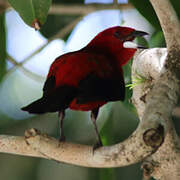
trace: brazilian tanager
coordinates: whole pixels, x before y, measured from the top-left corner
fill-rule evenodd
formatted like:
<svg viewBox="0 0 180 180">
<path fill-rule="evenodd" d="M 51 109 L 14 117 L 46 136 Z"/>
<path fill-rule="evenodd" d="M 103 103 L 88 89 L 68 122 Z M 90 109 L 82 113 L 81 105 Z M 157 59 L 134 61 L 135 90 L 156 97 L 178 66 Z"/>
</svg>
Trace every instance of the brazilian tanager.
<svg viewBox="0 0 180 180">
<path fill-rule="evenodd" d="M 39 99 L 25 107 L 21 109 L 30 113 L 40 114 L 48 112 L 59 112 L 60 123 L 61 131 L 60 140 L 65 140 L 63 128 L 63 120 L 65 115 L 65 111 L 68 107 L 73 110 L 87 111 L 91 111 L 91 118 L 95 127 L 98 140 L 96 147 L 102 146 L 102 142 L 96 125 L 96 121 L 98 114 L 99 108 L 110 101 L 115 101 L 124 100 L 125 96 L 125 86 L 122 69 L 122 66 L 126 64 L 132 57 L 138 48 L 144 48 L 141 46 L 128 46 L 128 42 L 133 40 L 138 36 L 143 36 L 148 34 L 142 31 L 138 31 L 132 28 L 116 26 L 107 29 L 101 32 L 91 40 L 89 44 L 83 48 L 77 51 L 68 53 L 57 57 L 50 67 L 43 89 L 43 96 Z"/>
</svg>

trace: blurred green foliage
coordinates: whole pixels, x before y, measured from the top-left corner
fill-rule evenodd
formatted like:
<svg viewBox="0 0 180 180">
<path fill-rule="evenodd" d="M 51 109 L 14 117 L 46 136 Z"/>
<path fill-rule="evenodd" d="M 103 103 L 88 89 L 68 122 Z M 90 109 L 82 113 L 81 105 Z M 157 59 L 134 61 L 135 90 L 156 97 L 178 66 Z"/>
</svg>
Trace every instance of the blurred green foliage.
<svg viewBox="0 0 180 180">
<path fill-rule="evenodd" d="M 80 16 L 76 15 L 48 15 L 47 19 L 45 23 L 40 30 L 41 34 L 47 38 L 49 38 L 53 36 L 57 33 L 59 32 L 59 30 L 63 28 L 70 23 Z M 62 39 L 65 41 L 66 41 L 69 36 L 71 33 L 72 32 L 68 33 L 69 34 Z"/>
<path fill-rule="evenodd" d="M 141 1 L 135 0 L 130 0 L 130 1 L 134 6 L 148 21 L 155 29 L 160 30 L 161 28 L 159 21 L 153 8 L 150 2 L 151 1 L 145 0 Z"/>
<path fill-rule="evenodd" d="M 34 22 L 37 21 L 41 24 L 39 25 L 43 25 L 46 20 L 47 14 L 48 16 L 48 11 L 51 4 L 51 0 L 17 0 L 8 0 L 11 5 L 19 14 L 24 21 L 24 22 L 28 24 L 29 26 L 34 27 Z"/>
<path fill-rule="evenodd" d="M 151 38 L 149 42 L 149 46 L 152 47 L 165 47 L 165 41 L 164 36 L 162 31 L 155 31 L 151 36 Z"/>
<path fill-rule="evenodd" d="M 170 1 L 173 6 L 173 7 L 175 10 L 177 14 L 179 19 L 180 19 L 180 1 L 178 0 L 170 0 Z"/>
<path fill-rule="evenodd" d="M 0 82 L 1 82 L 6 72 L 6 35 L 5 20 L 5 13 L 1 13 L 3 14 L 0 14 Z"/>
<path fill-rule="evenodd" d="M 66 15 L 64 14 L 60 15 L 56 15 L 50 14 L 47 18 L 47 20 L 43 27 L 41 28 L 40 32 L 47 38 L 49 38 L 56 34 L 59 30 L 67 25 L 76 19 L 77 18 L 81 16 L 79 15 Z M 72 4 L 83 4 L 84 2 L 84 0 L 75 0 L 77 1 L 71 0 L 53 0 L 52 4 L 53 3 L 58 5 L 59 3 L 69 5 Z M 66 36 L 64 38 L 65 42 L 66 41 L 71 32 Z"/>
</svg>

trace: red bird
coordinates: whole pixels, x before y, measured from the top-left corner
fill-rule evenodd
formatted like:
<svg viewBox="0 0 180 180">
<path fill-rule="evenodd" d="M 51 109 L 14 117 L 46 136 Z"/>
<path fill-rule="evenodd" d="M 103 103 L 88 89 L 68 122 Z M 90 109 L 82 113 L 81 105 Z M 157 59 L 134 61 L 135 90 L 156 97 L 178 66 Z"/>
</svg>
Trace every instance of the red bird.
<svg viewBox="0 0 180 180">
<path fill-rule="evenodd" d="M 45 83 L 43 89 L 43 97 L 27 106 L 22 108 L 22 110 L 37 114 L 49 112 L 59 112 L 61 132 L 60 140 L 65 140 L 63 128 L 63 120 L 65 115 L 65 111 L 68 107 L 73 110 L 91 111 L 91 118 L 95 128 L 98 140 L 96 147 L 102 146 L 102 142 L 96 125 L 96 121 L 98 114 L 99 108 L 110 101 L 115 101 L 124 100 L 125 96 L 125 87 L 122 69 L 122 66 L 126 64 L 132 57 L 138 48 L 143 48 L 142 46 L 128 47 L 127 41 L 132 41 L 138 36 L 143 36 L 148 34 L 142 31 L 137 31 L 133 28 L 116 26 L 105 30 L 101 32 L 85 47 L 80 50 L 62 55 L 55 59 L 51 66 Z"/>
</svg>

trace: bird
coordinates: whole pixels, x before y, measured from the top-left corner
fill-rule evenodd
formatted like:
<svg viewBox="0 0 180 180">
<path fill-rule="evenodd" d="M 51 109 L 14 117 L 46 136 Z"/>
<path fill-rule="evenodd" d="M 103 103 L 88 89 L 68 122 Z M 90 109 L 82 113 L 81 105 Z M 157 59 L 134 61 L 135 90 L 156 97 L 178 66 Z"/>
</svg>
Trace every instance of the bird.
<svg viewBox="0 0 180 180">
<path fill-rule="evenodd" d="M 137 37 L 148 35 L 147 32 L 135 30 L 136 29 L 129 27 L 115 26 L 104 30 L 95 36 L 86 46 L 79 50 L 67 53 L 57 57 L 51 65 L 43 88 L 43 94 L 41 98 L 22 108 L 22 110 L 30 113 L 39 114 L 50 112 L 58 112 L 58 116 L 60 121 L 60 141 L 65 141 L 65 138 L 63 126 L 63 122 L 65 115 L 65 110 L 68 108 L 79 111 L 91 111 L 91 119 L 94 125 L 97 139 L 97 143 L 94 145 L 94 149 L 103 146 L 96 122 L 100 107 L 111 101 L 123 101 L 125 97 L 125 85 L 122 68 L 134 55 L 137 49 L 141 49 L 146 48 L 131 42 Z"/>
</svg>

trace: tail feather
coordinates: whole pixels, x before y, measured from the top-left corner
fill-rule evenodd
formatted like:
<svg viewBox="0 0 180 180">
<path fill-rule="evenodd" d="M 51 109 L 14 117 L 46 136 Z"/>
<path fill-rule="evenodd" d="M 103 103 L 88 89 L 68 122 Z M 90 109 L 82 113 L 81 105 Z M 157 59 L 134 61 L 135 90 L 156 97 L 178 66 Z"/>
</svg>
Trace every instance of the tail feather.
<svg viewBox="0 0 180 180">
<path fill-rule="evenodd" d="M 44 98 L 43 97 L 30 104 L 22 108 L 20 108 L 24 111 L 26 111 L 30 113 L 41 114 L 48 112 L 47 108 L 48 106 L 48 101 Z"/>
<path fill-rule="evenodd" d="M 38 114 L 42 114 L 48 112 L 54 112 L 63 110 L 67 108 L 72 100 L 73 100 L 77 93 L 77 89 L 74 87 L 65 85 L 57 88 L 53 91 L 53 93 L 43 95 L 43 97 L 39 99 L 34 102 L 33 102 L 27 106 L 22 108 L 23 111 L 27 111 L 30 113 Z"/>
</svg>

